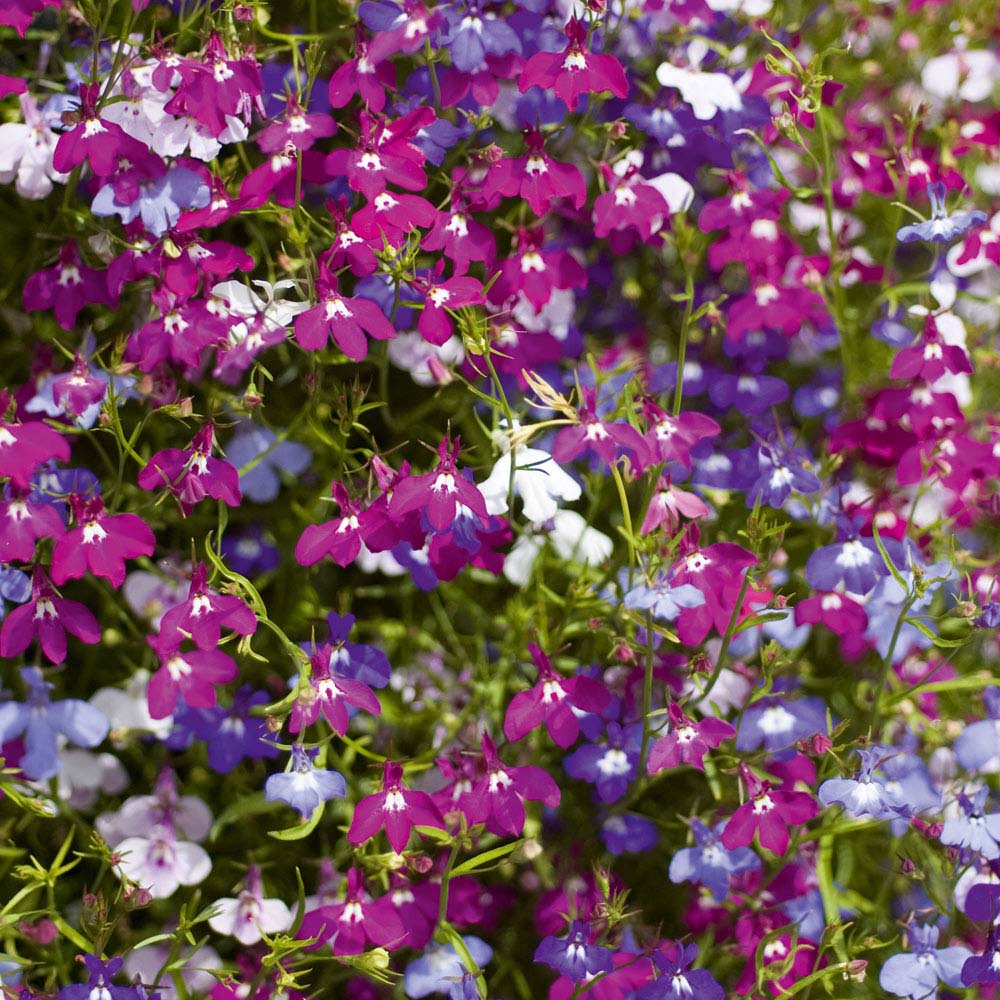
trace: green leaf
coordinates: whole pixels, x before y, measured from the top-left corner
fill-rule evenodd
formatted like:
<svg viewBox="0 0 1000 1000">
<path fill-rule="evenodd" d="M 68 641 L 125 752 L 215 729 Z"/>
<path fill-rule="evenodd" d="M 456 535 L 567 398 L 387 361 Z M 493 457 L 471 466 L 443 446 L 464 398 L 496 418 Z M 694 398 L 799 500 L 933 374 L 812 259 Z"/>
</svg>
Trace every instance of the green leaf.
<svg viewBox="0 0 1000 1000">
<path fill-rule="evenodd" d="M 505 844 L 476 856 L 455 867 L 451 872 L 452 877 L 471 873 L 477 871 L 510 854 L 524 843 L 524 837 L 511 843 Z"/>
<path fill-rule="evenodd" d="M 873 536 L 886 567 L 899 585 L 905 593 L 909 593 L 909 588 L 896 565 L 889 556 L 881 539 L 877 526 L 873 524 Z"/>
</svg>

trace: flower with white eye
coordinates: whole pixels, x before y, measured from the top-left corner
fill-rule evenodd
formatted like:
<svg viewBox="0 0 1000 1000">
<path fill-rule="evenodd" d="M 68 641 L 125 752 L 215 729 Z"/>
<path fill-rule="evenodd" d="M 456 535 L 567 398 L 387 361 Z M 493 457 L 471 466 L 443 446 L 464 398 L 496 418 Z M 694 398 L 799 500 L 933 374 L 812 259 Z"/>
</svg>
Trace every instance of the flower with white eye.
<svg viewBox="0 0 1000 1000">
<path fill-rule="evenodd" d="M 249 946 L 258 943 L 264 934 L 274 934 L 288 929 L 292 922 L 292 914 L 288 906 L 280 899 L 264 898 L 259 867 L 252 864 L 248 870 L 243 890 L 237 898 L 224 898 L 216 901 L 215 906 L 218 912 L 208 920 L 209 926 L 218 933 L 235 937 L 242 945 Z"/>
</svg>

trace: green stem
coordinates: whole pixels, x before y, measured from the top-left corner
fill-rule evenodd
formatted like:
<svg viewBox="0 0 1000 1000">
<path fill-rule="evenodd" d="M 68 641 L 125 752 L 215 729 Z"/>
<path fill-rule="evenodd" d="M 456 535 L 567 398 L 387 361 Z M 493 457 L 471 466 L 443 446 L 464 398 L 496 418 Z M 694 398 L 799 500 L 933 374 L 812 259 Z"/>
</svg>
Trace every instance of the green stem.
<svg viewBox="0 0 1000 1000">
<path fill-rule="evenodd" d="M 678 347 L 676 381 L 673 401 L 672 412 L 675 417 L 680 413 L 683 395 L 683 382 L 688 334 L 693 309 L 694 295 L 694 288 L 693 275 L 687 270 L 685 281 L 686 302 Z"/>
<path fill-rule="evenodd" d="M 886 655 L 883 661 L 879 685 L 874 695 L 872 711 L 868 729 L 868 740 L 874 739 L 877 734 L 881 719 L 881 708 L 882 700 L 892 666 L 895 650 L 904 621 L 909 611 L 916 599 L 916 593 L 911 593 L 904 604 L 897 619 Z"/>
<path fill-rule="evenodd" d="M 705 703 L 719 678 L 727 657 L 730 645 L 750 582 L 749 571 L 744 576 L 739 596 L 731 614 L 716 663 L 707 685 L 699 700 Z"/>
<path fill-rule="evenodd" d="M 651 727 L 652 693 L 655 653 L 653 636 L 652 611 L 647 609 L 646 616 L 646 643 L 644 673 L 643 696 L 642 739 L 639 761 L 637 767 L 637 776 L 641 779 L 645 772 L 651 735 Z"/>
</svg>

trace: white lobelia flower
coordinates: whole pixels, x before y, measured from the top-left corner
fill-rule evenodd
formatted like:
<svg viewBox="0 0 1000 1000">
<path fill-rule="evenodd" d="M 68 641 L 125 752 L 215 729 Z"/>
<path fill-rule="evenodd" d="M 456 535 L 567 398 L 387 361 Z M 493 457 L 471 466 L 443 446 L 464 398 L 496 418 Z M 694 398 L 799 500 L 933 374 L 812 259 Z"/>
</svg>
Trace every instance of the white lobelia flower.
<svg viewBox="0 0 1000 1000">
<path fill-rule="evenodd" d="M 272 283 L 256 278 L 252 283 L 261 290 L 264 299 L 241 281 L 233 280 L 219 283 L 212 287 L 212 294 L 225 302 L 230 315 L 247 319 L 261 317 L 265 330 L 271 330 L 288 327 L 296 315 L 312 307 L 309 302 L 283 300 L 275 297 L 278 292 L 296 287 L 296 283 L 288 278 Z"/>
<path fill-rule="evenodd" d="M 170 958 L 170 949 L 165 945 L 153 944 L 126 952 L 124 963 L 124 971 L 131 980 L 137 979 L 146 985 L 149 995 L 155 990 L 163 1000 L 178 1000 L 178 994 L 173 982 L 173 973 L 163 971 Z M 206 945 L 186 953 L 182 951 L 176 963 L 171 963 L 171 968 L 178 968 L 188 995 L 207 996 L 218 981 L 211 970 L 221 969 L 223 964 L 218 952 Z M 162 974 L 162 980 L 156 981 L 157 974 Z"/>
<path fill-rule="evenodd" d="M 504 452 L 493 468 L 489 477 L 478 486 L 486 502 L 487 511 L 491 514 L 507 513 L 512 463 L 514 467 L 513 480 L 514 492 L 522 498 L 524 518 L 532 522 L 544 522 L 553 518 L 558 510 L 560 501 L 573 502 L 581 496 L 581 486 L 553 460 L 547 452 L 520 444 L 511 452 L 509 439 L 505 432 L 495 435 L 499 446 Z"/>
<path fill-rule="evenodd" d="M 206 851 L 197 844 L 177 839 L 174 830 L 169 826 L 159 826 L 151 831 L 148 837 L 128 837 L 116 846 L 115 852 L 122 857 L 116 868 L 119 874 L 147 889 L 153 898 L 162 899 L 170 897 L 181 885 L 188 886 L 196 885 L 203 881 L 211 871 L 212 863 Z"/>
<path fill-rule="evenodd" d="M 953 52 L 931 58 L 925 65 L 921 75 L 921 84 L 929 95 L 940 100 L 960 99 L 973 102 L 986 100 L 991 94 L 1000 71 L 1000 65 L 995 54 L 987 49 Z"/>
<path fill-rule="evenodd" d="M 260 873 L 258 866 L 252 865 L 248 870 L 244 888 L 238 898 L 224 898 L 216 901 L 215 906 L 218 912 L 208 921 L 211 928 L 218 933 L 234 937 L 246 947 L 260 942 L 264 933 L 269 935 L 289 929 L 294 915 L 282 900 L 263 897 Z"/>
<path fill-rule="evenodd" d="M 534 563 L 544 544 L 548 541 L 561 559 L 588 566 L 598 565 L 610 557 L 613 550 L 613 541 L 602 533 L 590 527 L 578 512 L 566 510 L 558 510 L 550 521 L 534 526 L 534 532 L 521 535 L 504 561 L 503 574 L 513 584 L 524 586 L 530 580 Z"/>
<path fill-rule="evenodd" d="M 0 125 L 0 183 L 8 183 L 13 180 L 17 192 L 21 197 L 32 200 L 44 199 L 53 190 L 53 182 L 65 183 L 70 175 L 60 173 L 53 168 L 53 155 L 59 136 L 46 122 L 33 99 L 28 94 L 21 94 L 20 100 L 24 123 L 11 122 Z"/>
<path fill-rule="evenodd" d="M 60 750 L 61 767 L 57 777 L 59 798 L 78 810 L 91 808 L 96 801 L 99 793 L 118 794 L 128 787 L 131 779 L 118 758 L 109 753 L 93 753 L 87 750 L 67 747 Z"/>
<path fill-rule="evenodd" d="M 150 675 L 147 670 L 140 668 L 130 678 L 124 690 L 110 687 L 101 688 L 90 698 L 90 703 L 109 719 L 111 741 L 120 744 L 122 735 L 131 730 L 138 730 L 152 733 L 161 739 L 166 737 L 173 725 L 172 715 L 160 720 L 153 720 L 148 711 L 147 689 Z"/>
<path fill-rule="evenodd" d="M 709 121 L 720 111 L 738 111 L 742 106 L 742 97 L 733 80 L 727 74 L 715 72 L 704 72 L 679 67 L 664 61 L 657 69 L 656 76 L 661 86 L 677 88 L 685 102 L 690 105 L 695 117 L 701 121 Z"/>
</svg>

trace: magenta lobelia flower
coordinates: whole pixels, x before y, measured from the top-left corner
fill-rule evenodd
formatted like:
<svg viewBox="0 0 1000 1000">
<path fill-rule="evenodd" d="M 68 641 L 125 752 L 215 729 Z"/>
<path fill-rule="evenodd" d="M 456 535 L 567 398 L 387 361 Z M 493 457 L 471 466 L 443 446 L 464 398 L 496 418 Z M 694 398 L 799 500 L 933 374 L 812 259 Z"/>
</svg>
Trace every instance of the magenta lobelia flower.
<svg viewBox="0 0 1000 1000">
<path fill-rule="evenodd" d="M 369 685 L 358 679 L 345 676 L 331 670 L 332 659 L 329 647 L 323 647 L 311 657 L 311 674 L 308 687 L 300 690 L 291 711 L 289 722 L 289 732 L 296 733 L 315 722 L 321 712 L 338 735 L 344 735 L 348 729 L 349 719 L 346 704 L 366 710 L 373 715 L 381 715 L 381 704 Z"/>
<path fill-rule="evenodd" d="M 238 507 L 241 501 L 238 472 L 230 463 L 212 456 L 214 441 L 214 422 L 208 421 L 195 435 L 188 449 L 166 449 L 155 453 L 138 475 L 138 485 L 148 491 L 164 485 L 177 498 L 182 514 L 186 517 L 196 505 L 207 496 L 222 500 L 231 507 Z"/>
<path fill-rule="evenodd" d="M 66 439 L 49 426 L 41 422 L 14 422 L 15 405 L 7 390 L 0 390 L 0 476 L 9 477 L 16 486 L 29 487 L 32 472 L 41 464 L 51 458 L 68 461 L 70 454 L 70 446 Z"/>
<path fill-rule="evenodd" d="M 468 791 L 458 797 L 458 806 L 466 815 L 470 824 L 484 823 L 489 831 L 499 836 L 507 835 L 516 836 L 523 830 L 526 816 L 524 800 L 542 801 L 546 805 L 555 809 L 562 796 L 558 785 L 548 773 L 536 766 L 510 767 L 500 761 L 493 740 L 485 732 L 481 740 L 486 771 L 484 776 Z"/>
<path fill-rule="evenodd" d="M 739 766 L 740 776 L 747 790 L 748 801 L 738 807 L 726 825 L 721 838 L 724 847 L 729 850 L 749 845 L 757 832 L 762 846 L 784 856 L 789 843 L 788 826 L 807 822 L 818 814 L 818 807 L 812 796 L 806 793 L 772 788 L 770 782 L 760 780 L 742 761 Z"/>
<path fill-rule="evenodd" d="M 45 503 L 35 503 L 30 500 L 30 492 L 25 488 L 11 485 L 6 489 L 7 498 L 0 499 L 0 561 L 5 562 L 17 561 L 30 562 L 34 556 L 36 541 L 41 538 L 57 538 L 65 532 L 65 526 L 53 505 Z"/>
<path fill-rule="evenodd" d="M 676 702 L 671 701 L 668 706 L 671 728 L 669 734 L 657 740 L 650 749 L 647 767 L 650 774 L 685 763 L 704 771 L 703 759 L 708 751 L 719 746 L 722 741 L 736 736 L 735 727 L 723 720 L 711 717 L 695 722 L 686 716 Z"/>
<path fill-rule="evenodd" d="M 0 657 L 9 658 L 24 652 L 36 637 L 45 656 L 56 665 L 65 661 L 67 648 L 66 632 L 68 632 L 87 644 L 97 644 L 101 637 L 101 629 L 95 617 L 83 604 L 59 597 L 42 568 L 36 564 L 32 578 L 32 597 L 29 602 L 10 611 L 0 628 Z"/>
<path fill-rule="evenodd" d="M 137 515 L 126 513 L 114 515 L 107 514 L 101 497 L 84 498 L 74 493 L 69 497 L 76 525 L 57 540 L 53 549 L 51 574 L 54 582 L 60 585 L 68 580 L 83 577 L 89 569 L 94 575 L 107 578 L 116 589 L 125 581 L 125 559 L 151 555 L 155 548 L 155 536 L 147 524 Z"/>
<path fill-rule="evenodd" d="M 318 304 L 295 317 L 295 337 L 300 346 L 307 350 L 320 350 L 325 347 L 331 337 L 343 353 L 352 360 L 359 361 L 366 357 L 368 350 L 366 335 L 379 340 L 389 340 L 395 337 L 395 329 L 375 302 L 361 297 L 348 297 L 339 293 L 337 277 L 321 264 L 316 282 Z"/>
<path fill-rule="evenodd" d="M 509 740 L 518 741 L 544 721 L 550 736 L 557 745 L 565 749 L 574 743 L 580 732 L 577 711 L 601 713 L 610 701 L 610 693 L 603 684 L 587 676 L 563 677 L 552 668 L 550 660 L 536 644 L 529 644 L 529 650 L 538 669 L 538 681 L 531 689 L 515 694 L 507 708 L 504 723 L 504 733 Z"/>
<path fill-rule="evenodd" d="M 52 309 L 59 325 L 66 330 L 73 330 L 78 314 L 86 305 L 101 305 L 113 308 L 117 303 L 117 293 L 110 292 L 107 272 L 84 266 L 76 244 L 71 242 L 62 246 L 56 266 L 33 273 L 25 283 L 22 298 L 25 309 L 31 311 Z"/>
<path fill-rule="evenodd" d="M 592 53 L 586 49 L 588 31 L 586 24 L 573 17 L 566 25 L 567 46 L 560 52 L 539 52 L 528 59 L 517 83 L 522 94 L 533 86 L 552 91 L 565 102 L 571 114 L 574 110 L 581 94 L 610 92 L 622 99 L 628 97 L 629 87 L 622 64 L 612 55 Z"/>
<path fill-rule="evenodd" d="M 394 909 L 389 894 L 374 901 L 364 889 L 364 878 L 360 869 L 350 868 L 347 873 L 347 887 L 344 902 L 319 907 L 306 913 L 296 937 L 302 939 L 317 939 L 309 948 L 317 948 L 327 942 L 335 955 L 356 955 L 364 951 L 366 943 L 387 948 L 399 947 L 408 934 Z"/>
<path fill-rule="evenodd" d="M 408 477 L 396 484 L 388 509 L 389 517 L 395 521 L 414 511 L 423 510 L 432 528 L 437 532 L 446 531 L 453 525 L 462 507 L 468 508 L 478 517 L 482 526 L 486 527 L 490 523 L 485 500 L 479 489 L 456 469 L 460 438 L 452 440 L 446 437 L 439 444 L 439 464 L 435 470 L 425 475 Z"/>
<path fill-rule="evenodd" d="M 396 854 L 401 854 L 407 844 L 413 826 L 423 826 L 444 829 L 444 823 L 440 813 L 430 796 L 425 792 L 407 789 L 402 782 L 403 769 L 401 764 L 390 761 L 384 763 L 383 787 L 380 792 L 365 797 L 357 804 L 348 834 L 348 841 L 356 846 L 366 842 L 384 827 L 389 842 Z"/>
<path fill-rule="evenodd" d="M 189 592 L 186 600 L 167 611 L 162 617 L 159 632 L 163 635 L 179 633 L 193 641 L 202 650 L 213 650 L 219 645 L 222 629 L 226 629 L 243 636 L 252 635 L 257 629 L 257 619 L 250 607 L 240 597 L 216 593 L 208 588 L 206 566 L 202 563 L 196 563 L 193 568 Z"/>
<path fill-rule="evenodd" d="M 216 704 L 215 685 L 231 682 L 237 675 L 237 665 L 231 657 L 216 649 L 196 649 L 181 653 L 184 636 L 178 632 L 166 635 L 147 636 L 147 643 L 156 651 L 162 665 L 150 678 L 147 695 L 150 716 L 154 719 L 165 718 L 173 713 L 181 695 L 189 708 L 213 708 Z"/>
</svg>

